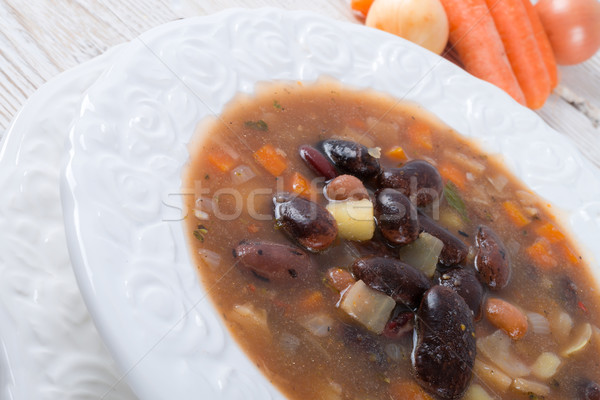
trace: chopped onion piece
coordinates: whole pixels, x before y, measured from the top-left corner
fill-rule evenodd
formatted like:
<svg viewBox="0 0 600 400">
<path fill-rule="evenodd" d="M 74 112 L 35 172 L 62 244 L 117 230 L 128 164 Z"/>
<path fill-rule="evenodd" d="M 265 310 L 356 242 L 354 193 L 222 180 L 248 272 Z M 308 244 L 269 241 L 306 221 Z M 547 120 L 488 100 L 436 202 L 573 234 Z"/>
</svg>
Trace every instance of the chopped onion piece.
<svg viewBox="0 0 600 400">
<path fill-rule="evenodd" d="M 591 324 L 585 323 L 574 335 L 575 338 L 572 342 L 561 354 L 563 357 L 567 357 L 582 350 L 589 342 L 591 338 L 592 334 L 592 329 Z"/>
<path fill-rule="evenodd" d="M 486 169 L 485 165 L 475 160 L 471 157 L 465 154 L 453 151 L 447 150 L 444 153 L 447 157 L 456 163 L 461 164 L 466 170 L 481 174 Z"/>
<path fill-rule="evenodd" d="M 512 384 L 512 388 L 518 391 L 528 395 L 533 394 L 540 396 L 546 396 L 550 394 L 550 387 L 544 384 L 520 378 L 514 380 Z"/>
<path fill-rule="evenodd" d="M 279 338 L 279 342 L 282 350 L 287 354 L 292 354 L 296 352 L 301 343 L 300 339 L 296 336 L 287 332 L 283 332 Z"/>
<path fill-rule="evenodd" d="M 370 330 L 378 334 L 382 333 L 393 309 L 397 303 L 391 297 L 384 294 L 369 287 L 361 280 L 359 280 L 345 292 L 344 296 L 340 304 L 340 308 Z"/>
<path fill-rule="evenodd" d="M 550 352 L 544 352 L 538 357 L 532 366 L 532 371 L 533 375 L 541 379 L 546 380 L 554 376 L 558 369 L 561 363 L 561 359 L 555 354 Z"/>
<path fill-rule="evenodd" d="M 529 375 L 531 369 L 515 356 L 513 352 L 513 343 L 509 336 L 499 329 L 495 332 L 488 336 L 477 340 L 477 348 L 479 352 L 498 367 L 507 375 L 513 379 Z"/>
<path fill-rule="evenodd" d="M 439 239 L 425 232 L 422 232 L 417 239 L 413 242 L 400 248 L 399 256 L 402 261 L 422 271 L 427 277 L 431 278 L 435 271 L 439 256 L 444 246 L 443 242 Z"/>
<path fill-rule="evenodd" d="M 476 358 L 473 371 L 476 376 L 487 384 L 504 391 L 508 390 L 512 382 L 512 378 L 505 374 L 496 367 L 491 366 Z"/>
<path fill-rule="evenodd" d="M 197 219 L 202 220 L 209 220 L 209 216 L 208 213 L 198 209 L 194 209 L 194 215 Z"/>
<path fill-rule="evenodd" d="M 482 386 L 481 386 L 477 384 L 470 385 L 470 386 L 462 399 L 465 400 L 493 400 L 494 398 L 489 395 Z"/>
<path fill-rule="evenodd" d="M 392 361 L 397 362 L 410 359 L 410 352 L 404 347 L 396 343 L 390 343 L 385 346 L 384 350 L 386 354 Z"/>
<path fill-rule="evenodd" d="M 550 328 L 550 324 L 548 320 L 542 315 L 534 312 L 531 312 L 526 314 L 529 321 L 529 325 L 533 332 L 533 333 L 543 335 L 547 335 L 551 333 Z"/>
<path fill-rule="evenodd" d="M 198 251 L 202 261 L 204 261 L 207 265 L 213 269 L 219 267 L 221 261 L 221 257 L 218 253 L 211 251 L 207 249 L 200 248 Z"/>
<path fill-rule="evenodd" d="M 551 330 L 553 335 L 557 340 L 560 345 L 569 338 L 572 329 L 574 325 L 573 321 L 571 317 L 568 313 L 562 311 L 557 314 L 551 316 Z"/>
<path fill-rule="evenodd" d="M 503 175 L 498 175 L 494 177 L 488 176 L 487 178 L 494 188 L 498 193 L 502 193 L 509 181 L 507 177 Z"/>
<path fill-rule="evenodd" d="M 232 170 L 231 173 L 232 183 L 235 185 L 240 185 L 248 181 L 257 175 L 254 172 L 249 166 L 245 165 L 240 165 Z"/>
<path fill-rule="evenodd" d="M 308 331 L 315 336 L 319 337 L 323 337 L 328 336 L 330 332 L 334 323 L 333 319 L 327 314 L 319 313 L 307 317 L 300 321 L 300 324 Z"/>
<path fill-rule="evenodd" d="M 249 303 L 245 303 L 241 305 L 234 305 L 233 309 L 234 313 L 231 314 L 233 320 L 243 326 L 248 327 L 248 325 L 252 325 L 251 328 L 254 329 L 258 328 L 266 332 L 268 332 L 267 314 L 266 310 L 261 308 L 257 308 L 253 305 Z"/>
<path fill-rule="evenodd" d="M 373 148 L 368 148 L 368 154 L 377 159 L 381 158 L 381 148 L 379 147 L 371 147 Z"/>
</svg>

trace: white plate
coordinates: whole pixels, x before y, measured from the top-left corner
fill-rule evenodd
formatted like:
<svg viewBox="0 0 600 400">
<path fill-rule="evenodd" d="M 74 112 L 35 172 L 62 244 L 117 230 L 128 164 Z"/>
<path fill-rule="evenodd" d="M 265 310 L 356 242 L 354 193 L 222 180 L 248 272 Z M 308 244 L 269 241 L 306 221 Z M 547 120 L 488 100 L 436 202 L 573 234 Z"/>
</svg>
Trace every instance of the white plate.
<svg viewBox="0 0 600 400">
<path fill-rule="evenodd" d="M 104 339 L 140 399 L 264 399 L 281 397 L 232 341 L 211 305 L 190 260 L 182 228 L 181 171 L 188 158 L 187 145 L 197 123 L 205 117 L 218 114 L 237 92 L 251 93 L 257 82 L 276 80 L 311 82 L 324 75 L 331 76 L 354 88 L 368 87 L 421 104 L 461 133 L 478 139 L 489 151 L 502 154 L 515 173 L 530 186 L 566 212 L 568 223 L 599 260 L 600 248 L 592 242 L 600 235 L 600 174 L 575 149 L 569 140 L 547 127 L 536 114 L 520 106 L 500 90 L 474 78 L 435 55 L 391 35 L 352 24 L 335 21 L 309 13 L 264 9 L 227 11 L 220 14 L 175 22 L 144 34 L 89 91 L 71 135 L 70 156 L 64 172 L 62 196 L 69 247 L 75 272 L 83 295 Z"/>
<path fill-rule="evenodd" d="M 0 199 L 0 309 L 0 336 L 2 340 L 0 375 L 0 398 L 15 400 L 98 399 L 106 394 L 105 400 L 131 400 L 135 398 L 125 384 L 112 389 L 119 376 L 111 356 L 105 348 L 88 313 L 76 283 L 70 263 L 64 231 L 59 189 L 60 168 L 64 153 L 64 145 L 71 123 L 78 113 L 84 91 L 101 73 L 119 51 L 120 47 L 55 78 L 38 90 L 27 102 L 11 125 L 3 139 L 0 154 L 0 186 L 4 192 Z"/>
</svg>

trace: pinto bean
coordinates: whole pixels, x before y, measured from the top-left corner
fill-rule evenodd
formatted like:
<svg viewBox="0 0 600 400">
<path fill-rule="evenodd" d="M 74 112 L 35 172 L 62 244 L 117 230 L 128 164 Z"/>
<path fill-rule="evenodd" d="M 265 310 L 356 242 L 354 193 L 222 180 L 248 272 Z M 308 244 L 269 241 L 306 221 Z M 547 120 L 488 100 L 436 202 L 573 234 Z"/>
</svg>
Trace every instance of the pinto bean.
<svg viewBox="0 0 600 400">
<path fill-rule="evenodd" d="M 474 259 L 474 264 L 483 282 L 492 290 L 499 290 L 507 286 L 511 276 L 511 265 L 507 251 L 499 237 L 488 227 L 483 225 L 479 227 L 475 240 L 478 249 Z"/>
<path fill-rule="evenodd" d="M 488 298 L 485 305 L 485 315 L 492 325 L 502 330 L 514 340 L 517 340 L 521 338 L 527 333 L 528 327 L 528 321 L 526 315 L 513 305 L 499 298 Z"/>
<path fill-rule="evenodd" d="M 340 175 L 327 184 L 325 190 L 328 198 L 334 200 L 357 200 L 368 199 L 369 195 L 361 180 L 351 175 Z"/>
<path fill-rule="evenodd" d="M 413 346 L 413 354 L 412 361 L 416 379 L 422 387 L 440 399 L 447 400 L 460 399 L 469 385 L 476 356 L 476 343 L 474 325 L 472 312 L 461 296 L 453 290 L 445 286 L 435 285 L 425 293 L 417 314 L 415 330 L 416 334 L 416 339 Z"/>
<path fill-rule="evenodd" d="M 420 207 L 425 206 L 440 198 L 443 190 L 443 182 L 441 176 L 435 166 L 424 160 L 414 160 L 407 163 L 400 168 L 393 168 L 382 171 L 378 179 L 380 187 L 387 188 L 393 188 L 398 190 L 408 197 Z"/>
<path fill-rule="evenodd" d="M 310 169 L 318 175 L 323 177 L 327 180 L 333 179 L 337 176 L 337 172 L 334 167 L 328 159 L 319 151 L 313 147 L 308 145 L 304 145 L 299 148 L 299 152 L 300 156 L 305 162 Z"/>
<path fill-rule="evenodd" d="M 249 242 L 243 241 L 233 250 L 233 254 L 236 260 L 236 264 L 238 268 L 249 271 L 259 278 L 264 280 L 282 283 L 290 283 L 302 281 L 308 279 L 314 275 L 316 268 L 309 255 L 298 248 L 288 245 L 269 242 Z"/>
<path fill-rule="evenodd" d="M 316 252 L 324 250 L 333 244 L 337 236 L 338 231 L 336 221 L 326 208 L 316 203 L 301 197 L 297 197 L 287 194 L 282 194 L 274 196 L 275 217 L 284 232 L 303 247 L 310 251 Z"/>
<path fill-rule="evenodd" d="M 380 165 L 378 159 L 369 154 L 367 147 L 356 142 L 333 139 L 329 139 L 319 143 L 325 154 L 338 169 L 343 172 L 357 177 L 364 180 L 374 177 L 380 172 Z"/>
<path fill-rule="evenodd" d="M 416 208 L 405 195 L 394 189 L 381 189 L 375 193 L 375 203 L 374 214 L 381 232 L 384 237 L 393 244 L 407 244 L 416 240 L 419 234 L 419 225 Z"/>
<path fill-rule="evenodd" d="M 419 210 L 419 223 L 421 230 L 426 232 L 440 239 L 444 244 L 439 260 L 444 266 L 451 266 L 459 264 L 464 260 L 468 253 L 468 247 L 460 239 L 438 224 L 429 216 Z"/>
<path fill-rule="evenodd" d="M 390 296 L 398 303 L 406 306 L 413 310 L 417 308 L 425 291 L 429 289 L 430 283 L 426 276 L 420 271 L 415 268 L 396 259 L 381 257 L 366 257 L 357 259 L 352 266 L 352 270 L 355 276 L 373 289 L 380 291 Z"/>
<path fill-rule="evenodd" d="M 439 284 L 453 289 L 463 298 L 473 313 L 475 321 L 481 320 L 482 314 L 482 305 L 484 294 L 484 290 L 477 276 L 472 268 L 467 268 L 458 267 L 449 270 L 440 275 L 438 279 Z"/>
</svg>

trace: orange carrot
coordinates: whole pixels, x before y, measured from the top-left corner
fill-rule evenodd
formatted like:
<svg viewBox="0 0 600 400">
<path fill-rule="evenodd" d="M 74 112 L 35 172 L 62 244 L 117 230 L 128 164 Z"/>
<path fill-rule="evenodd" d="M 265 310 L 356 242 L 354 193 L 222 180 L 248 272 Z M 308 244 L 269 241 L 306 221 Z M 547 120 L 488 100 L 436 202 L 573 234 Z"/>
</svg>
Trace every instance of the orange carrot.
<svg viewBox="0 0 600 400">
<path fill-rule="evenodd" d="M 451 164 L 444 164 L 439 166 L 438 170 L 439 170 L 441 176 L 446 180 L 452 181 L 460 190 L 464 190 L 467 184 L 465 172 Z"/>
<path fill-rule="evenodd" d="M 511 304 L 503 300 L 496 298 L 490 298 L 486 301 L 485 308 L 485 315 L 491 324 L 507 333 L 512 339 L 517 340 L 521 338 L 527 333 L 528 324 L 527 317 L 517 308 Z"/>
<path fill-rule="evenodd" d="M 542 107 L 551 92 L 550 79 L 536 39 L 526 10 L 522 0 L 486 0 L 489 9 L 505 49 L 506 53 L 518 82 L 525 96 L 527 106 L 532 109 L 538 109 Z"/>
<path fill-rule="evenodd" d="M 564 234 L 560 231 L 552 224 L 549 222 L 547 222 L 534 229 L 536 234 L 543 237 L 551 243 L 556 243 L 564 240 L 565 238 Z"/>
<path fill-rule="evenodd" d="M 208 155 L 208 159 L 211 164 L 223 172 L 228 172 L 234 166 L 235 160 L 231 156 L 224 152 L 220 150 L 215 149 Z"/>
<path fill-rule="evenodd" d="M 541 238 L 536 240 L 533 244 L 526 248 L 526 252 L 535 265 L 540 268 L 546 270 L 554 268 L 559 264 L 553 252 L 552 251 L 550 243 L 545 239 Z"/>
<path fill-rule="evenodd" d="M 303 312 L 308 313 L 313 312 L 323 307 L 324 298 L 322 293 L 318 291 L 310 291 L 305 297 L 301 299 L 298 305 L 299 309 Z"/>
<path fill-rule="evenodd" d="M 419 149 L 429 151 L 433 149 L 433 142 L 431 129 L 426 123 L 416 120 L 408 127 L 407 132 L 413 145 L 419 148 Z"/>
<path fill-rule="evenodd" d="M 456 50 L 466 70 L 473 75 L 497 86 L 506 92 L 521 104 L 525 104 L 525 98 L 508 60 L 500 37 L 484 0 L 441 0 L 448 18 L 450 29 L 449 41 Z"/>
<path fill-rule="evenodd" d="M 386 153 L 387 156 L 392 159 L 396 161 L 406 161 L 407 157 L 405 152 L 402 147 L 398 146 L 395 146 Z"/>
<path fill-rule="evenodd" d="M 522 0 L 524 4 L 539 48 L 549 76 L 551 89 L 555 88 L 558 83 L 558 69 L 553 50 L 545 30 L 537 13 L 533 5 L 530 0 Z"/>
<path fill-rule="evenodd" d="M 351 3 L 351 8 L 364 18 L 366 18 L 366 17 L 371 6 L 374 1 L 375 0 L 352 0 Z"/>
<path fill-rule="evenodd" d="M 254 157 L 256 161 L 260 164 L 270 173 L 274 176 L 280 176 L 287 167 L 287 162 L 284 156 L 278 152 L 276 148 L 270 144 L 266 144 L 254 153 Z"/>
<path fill-rule="evenodd" d="M 309 182 L 303 175 L 298 172 L 294 172 L 291 178 L 290 184 L 288 190 L 293 193 L 307 197 L 310 197 L 311 193 L 311 186 Z"/>
<path fill-rule="evenodd" d="M 511 221 L 519 228 L 523 228 L 531 222 L 529 218 L 525 216 L 516 203 L 512 201 L 508 200 L 501 203 L 504 209 L 508 215 Z"/>
</svg>

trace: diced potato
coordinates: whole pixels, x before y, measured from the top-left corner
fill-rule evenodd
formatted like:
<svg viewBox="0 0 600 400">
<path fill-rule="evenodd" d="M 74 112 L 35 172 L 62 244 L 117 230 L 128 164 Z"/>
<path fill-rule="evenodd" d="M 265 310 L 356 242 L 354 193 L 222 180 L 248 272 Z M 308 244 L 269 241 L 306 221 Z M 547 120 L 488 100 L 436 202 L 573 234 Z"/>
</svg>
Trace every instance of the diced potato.
<svg viewBox="0 0 600 400">
<path fill-rule="evenodd" d="M 544 352 L 539 356 L 531 367 L 533 375 L 541 379 L 546 380 L 554 376 L 558 369 L 561 363 L 561 359 L 555 354 L 550 352 Z"/>
<path fill-rule="evenodd" d="M 533 394 L 540 396 L 546 396 L 550 394 L 550 387 L 544 384 L 537 382 L 520 378 L 514 380 L 512 384 L 512 388 L 517 391 L 528 395 Z"/>
<path fill-rule="evenodd" d="M 257 329 L 268 331 L 267 314 L 266 310 L 261 308 L 257 308 L 253 305 L 249 303 L 247 303 L 240 305 L 235 305 L 233 308 L 234 313 L 231 313 L 231 318 L 236 322 L 245 327 L 250 327 L 253 329 Z"/>
<path fill-rule="evenodd" d="M 373 204 L 368 198 L 361 200 L 351 200 L 335 202 L 330 202 L 326 207 L 328 211 L 332 214 L 336 221 L 338 226 L 338 235 L 344 239 L 356 241 L 364 241 L 372 239 L 375 229 L 375 223 L 373 211 Z"/>
<path fill-rule="evenodd" d="M 465 230 L 465 225 L 462 218 L 457 212 L 452 209 L 448 208 L 449 209 L 443 209 L 440 213 L 440 217 L 439 221 L 441 225 L 453 232 L 461 231 Z"/>
<path fill-rule="evenodd" d="M 382 333 L 396 303 L 391 297 L 383 293 L 370 288 L 360 279 L 350 288 L 346 292 L 340 304 L 340 308 L 370 330 L 378 334 Z"/>
<path fill-rule="evenodd" d="M 502 391 L 506 391 L 510 386 L 512 382 L 512 378 L 505 374 L 499 369 L 496 367 L 491 366 L 483 362 L 478 359 L 476 359 L 474 366 L 474 372 L 476 376 L 487 384 L 492 386 Z"/>
<path fill-rule="evenodd" d="M 592 329 L 591 324 L 587 323 L 580 327 L 578 331 L 579 332 L 575 332 L 574 337 L 575 338 L 567 348 L 561 352 L 562 357 L 567 357 L 582 350 L 589 342 L 591 338 L 592 334 Z"/>
<path fill-rule="evenodd" d="M 402 247 L 399 252 L 399 256 L 402 261 L 422 271 L 427 276 L 431 278 L 435 271 L 439 256 L 444 245 L 441 240 L 425 232 L 422 232 L 417 239 L 412 243 Z"/>
<path fill-rule="evenodd" d="M 478 355 L 480 354 L 485 357 L 499 368 L 505 374 L 512 378 L 517 378 L 529 375 L 532 370 L 526 365 L 515 355 L 513 350 L 514 344 L 510 337 L 501 330 L 499 330 L 486 337 L 478 338 L 477 343 Z"/>
<path fill-rule="evenodd" d="M 472 384 L 468 389 L 463 398 L 463 400 L 493 400 L 493 397 L 492 397 L 487 393 L 483 387 L 477 384 Z"/>
</svg>

